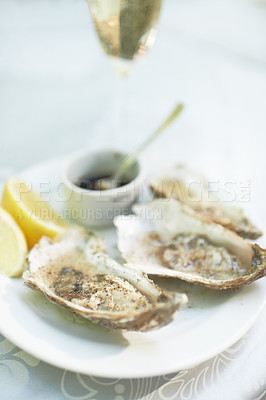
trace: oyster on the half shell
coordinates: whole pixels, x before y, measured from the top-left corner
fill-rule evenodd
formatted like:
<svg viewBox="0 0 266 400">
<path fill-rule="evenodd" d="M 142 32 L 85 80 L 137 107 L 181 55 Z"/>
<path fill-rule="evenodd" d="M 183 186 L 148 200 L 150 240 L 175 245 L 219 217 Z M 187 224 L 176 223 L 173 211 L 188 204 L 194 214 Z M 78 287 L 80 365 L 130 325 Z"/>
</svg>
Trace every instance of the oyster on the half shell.
<svg viewBox="0 0 266 400">
<path fill-rule="evenodd" d="M 49 300 L 67 308 L 83 317 L 107 327 L 142 331 L 146 331 L 158 328 L 171 322 L 177 310 L 187 302 L 187 298 L 185 294 L 172 293 L 164 291 L 154 284 L 147 276 L 128 267 L 122 266 L 107 255 L 103 240 L 78 228 L 74 228 L 66 231 L 62 238 L 52 241 L 44 236 L 30 252 L 28 258 L 28 268 L 23 275 L 26 285 L 43 292 Z"/>
<path fill-rule="evenodd" d="M 257 245 L 252 245 L 233 232 L 204 218 L 190 208 L 173 199 L 158 199 L 148 203 L 136 205 L 132 208 L 136 215 L 116 217 L 115 224 L 118 229 L 118 246 L 127 264 L 148 274 L 169 277 L 175 277 L 193 283 L 201 284 L 211 288 L 222 289 L 238 288 L 259 278 L 266 274 L 266 251 Z"/>
<path fill-rule="evenodd" d="M 159 197 L 168 198 L 173 198 L 180 201 L 190 207 L 196 212 L 202 215 L 212 221 L 222 225 L 228 229 L 234 231 L 244 238 L 256 239 L 262 235 L 262 232 L 255 226 L 254 226 L 244 214 L 242 209 L 238 207 L 226 204 L 213 195 L 208 189 L 208 183 L 204 177 L 190 170 L 182 165 L 177 165 L 166 171 L 162 176 L 150 179 L 150 185 L 155 194 Z"/>
</svg>

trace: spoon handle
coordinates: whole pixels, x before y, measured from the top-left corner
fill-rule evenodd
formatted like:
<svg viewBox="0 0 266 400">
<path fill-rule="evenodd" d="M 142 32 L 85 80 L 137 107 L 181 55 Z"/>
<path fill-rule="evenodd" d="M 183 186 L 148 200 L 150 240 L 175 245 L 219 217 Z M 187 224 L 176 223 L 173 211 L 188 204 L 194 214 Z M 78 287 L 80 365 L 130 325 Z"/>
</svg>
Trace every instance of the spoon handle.
<svg viewBox="0 0 266 400">
<path fill-rule="evenodd" d="M 169 126 L 176 118 L 181 112 L 184 108 L 183 104 L 178 104 L 169 116 L 156 130 L 147 140 L 143 143 L 130 155 L 125 158 L 120 165 L 115 174 L 114 179 L 116 180 L 123 175 L 126 170 L 134 164 L 137 158 L 141 152 Z"/>
</svg>

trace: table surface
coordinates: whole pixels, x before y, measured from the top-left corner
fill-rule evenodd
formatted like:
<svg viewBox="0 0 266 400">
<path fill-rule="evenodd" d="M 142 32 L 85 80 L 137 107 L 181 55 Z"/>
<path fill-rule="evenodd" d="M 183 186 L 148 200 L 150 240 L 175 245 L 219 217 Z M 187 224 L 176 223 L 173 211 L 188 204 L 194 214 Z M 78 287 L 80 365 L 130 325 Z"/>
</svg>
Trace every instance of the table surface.
<svg viewBox="0 0 266 400">
<path fill-rule="evenodd" d="M 266 122 L 265 115 L 266 91 L 266 1 L 260 0 L 165 0 L 162 13 L 158 38 L 154 48 L 137 64 L 125 83 L 127 93 L 124 143 L 127 148 L 138 145 L 179 100 L 186 105 L 182 118 L 146 152 L 146 160 L 151 170 L 156 170 L 156 160 L 166 153 L 169 165 L 179 161 L 205 172 L 220 190 L 224 183 L 231 182 L 237 202 L 243 202 L 239 194 L 239 184 L 244 181 L 250 184 L 249 197 L 242 204 L 259 226 L 266 226 L 265 195 L 265 172 L 266 168 L 265 145 Z M 112 131 L 117 125 L 117 87 L 119 83 L 99 46 L 90 20 L 86 2 L 82 0 L 46 1 L 1 0 L 0 5 L 0 181 L 23 168 L 43 160 L 66 154 L 85 146 L 111 145 L 114 139 Z M 21 351 L 0 334 L 0 379 L 1 399 L 66 399 L 122 400 L 137 399 L 213 399 L 252 400 L 266 398 L 266 367 L 265 324 L 266 310 L 264 310 L 250 331 L 232 347 L 208 361 L 191 369 L 160 377 L 129 380 L 111 380 L 79 375 L 50 366 Z"/>
</svg>

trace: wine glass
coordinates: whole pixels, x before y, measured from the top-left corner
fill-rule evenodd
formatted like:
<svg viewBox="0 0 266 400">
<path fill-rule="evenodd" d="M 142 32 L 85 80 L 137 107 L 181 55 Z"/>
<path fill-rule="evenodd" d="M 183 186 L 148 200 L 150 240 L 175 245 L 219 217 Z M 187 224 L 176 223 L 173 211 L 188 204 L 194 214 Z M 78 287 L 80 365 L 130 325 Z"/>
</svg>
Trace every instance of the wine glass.
<svg viewBox="0 0 266 400">
<path fill-rule="evenodd" d="M 162 0 L 87 0 L 97 34 L 103 49 L 107 55 L 117 73 L 120 77 L 120 81 L 118 91 L 119 96 L 118 107 L 120 126 L 114 133 L 113 142 L 119 142 L 119 145 L 126 142 L 126 136 L 125 119 L 126 111 L 125 86 L 124 77 L 128 75 L 132 68 L 136 60 L 143 56 L 146 52 L 154 43 L 157 32 L 157 24 L 160 12 Z"/>
</svg>

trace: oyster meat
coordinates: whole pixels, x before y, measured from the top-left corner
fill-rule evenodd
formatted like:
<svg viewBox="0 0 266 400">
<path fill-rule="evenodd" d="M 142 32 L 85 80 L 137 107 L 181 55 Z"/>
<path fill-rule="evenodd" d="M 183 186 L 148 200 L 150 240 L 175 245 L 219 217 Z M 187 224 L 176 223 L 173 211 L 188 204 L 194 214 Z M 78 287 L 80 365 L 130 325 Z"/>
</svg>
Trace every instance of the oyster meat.
<svg viewBox="0 0 266 400">
<path fill-rule="evenodd" d="M 187 302 L 187 298 L 185 294 L 172 293 L 164 291 L 154 284 L 147 276 L 128 267 L 121 265 L 107 255 L 103 240 L 78 228 L 70 228 L 62 237 L 52 241 L 44 236 L 28 255 L 28 267 L 23 274 L 26 285 L 43 292 L 49 300 L 67 308 L 79 315 L 92 321 L 108 327 L 141 331 L 146 331 L 158 328 L 171 322 L 177 310 Z"/>
<path fill-rule="evenodd" d="M 208 184 L 205 178 L 181 165 L 178 165 L 168 170 L 161 177 L 150 179 L 150 185 L 155 194 L 159 197 L 168 198 L 173 198 L 180 201 L 190 207 L 196 212 L 202 215 L 212 221 L 222 225 L 228 229 L 234 231 L 244 238 L 256 239 L 262 235 L 262 233 L 258 228 L 254 226 L 244 214 L 241 208 L 226 204 L 214 196 L 208 189 Z"/>
<path fill-rule="evenodd" d="M 173 277 L 193 283 L 201 284 L 208 287 L 218 289 L 235 289 L 266 275 L 266 251 L 258 246 L 249 243 L 235 233 L 203 217 L 185 205 L 173 199 L 158 199 L 148 203 L 136 205 L 132 208 L 136 215 L 116 217 L 115 224 L 118 229 L 118 246 L 128 265 L 152 275 Z"/>
</svg>

